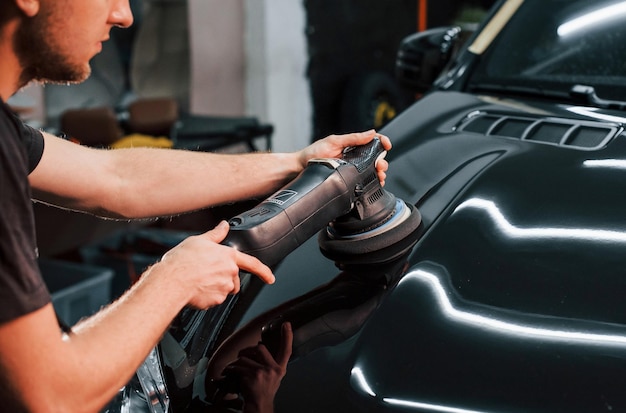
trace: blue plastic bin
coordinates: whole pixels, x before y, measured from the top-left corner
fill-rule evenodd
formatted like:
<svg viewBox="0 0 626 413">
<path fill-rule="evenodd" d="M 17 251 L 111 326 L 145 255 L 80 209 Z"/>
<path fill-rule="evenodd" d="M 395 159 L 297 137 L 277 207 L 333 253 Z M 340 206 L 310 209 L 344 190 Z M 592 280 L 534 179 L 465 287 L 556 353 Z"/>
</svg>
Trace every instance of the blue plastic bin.
<svg viewBox="0 0 626 413">
<path fill-rule="evenodd" d="M 47 259 L 39 259 L 39 265 L 42 276 L 52 296 L 52 302 L 59 318 L 68 325 L 73 325 L 82 318 L 91 315 L 110 302 L 111 298 L 111 283 L 114 273 L 112 269 L 77 263 Z"/>
</svg>

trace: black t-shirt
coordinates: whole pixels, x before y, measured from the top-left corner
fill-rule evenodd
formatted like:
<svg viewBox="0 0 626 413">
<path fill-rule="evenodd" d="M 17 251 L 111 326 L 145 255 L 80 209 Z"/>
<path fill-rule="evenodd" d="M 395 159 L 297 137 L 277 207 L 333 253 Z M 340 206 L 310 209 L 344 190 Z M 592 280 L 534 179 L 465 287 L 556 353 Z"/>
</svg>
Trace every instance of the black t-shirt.
<svg viewBox="0 0 626 413">
<path fill-rule="evenodd" d="M 0 100 L 0 214 L 0 288 L 0 324 L 29 313 L 42 307 L 51 301 L 50 295 L 38 269 L 34 218 L 28 174 L 36 167 L 43 153 L 43 137 L 40 132 L 25 125 L 13 114 L 5 103 Z"/>
</svg>

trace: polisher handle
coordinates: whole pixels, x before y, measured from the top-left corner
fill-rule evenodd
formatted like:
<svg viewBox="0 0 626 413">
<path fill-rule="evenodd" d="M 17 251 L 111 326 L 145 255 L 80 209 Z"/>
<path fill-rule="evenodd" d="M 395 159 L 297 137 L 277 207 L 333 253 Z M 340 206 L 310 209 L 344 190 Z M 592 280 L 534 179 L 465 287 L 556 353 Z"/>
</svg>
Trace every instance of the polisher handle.
<svg viewBox="0 0 626 413">
<path fill-rule="evenodd" d="M 354 195 L 354 188 L 348 186 L 337 169 L 348 164 L 346 163 L 335 165 L 331 162 L 310 163 L 297 178 L 255 207 L 230 219 L 230 231 L 222 243 L 254 256 L 269 266 L 275 265 L 292 251 L 307 240 L 337 216 L 347 213 L 352 207 Z"/>
<path fill-rule="evenodd" d="M 352 164 L 356 167 L 359 172 L 362 172 L 373 165 L 375 166 L 377 161 L 385 156 L 386 152 L 379 138 L 376 137 L 367 144 L 358 146 L 349 147 L 344 149 L 342 157 L 343 160 Z"/>
</svg>

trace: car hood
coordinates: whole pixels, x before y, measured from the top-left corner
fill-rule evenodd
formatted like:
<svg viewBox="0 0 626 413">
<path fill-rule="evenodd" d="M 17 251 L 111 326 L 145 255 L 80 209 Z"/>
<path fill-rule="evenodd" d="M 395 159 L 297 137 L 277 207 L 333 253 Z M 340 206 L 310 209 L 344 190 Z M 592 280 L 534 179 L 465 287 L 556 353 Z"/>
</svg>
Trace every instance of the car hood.
<svg viewBox="0 0 626 413">
<path fill-rule="evenodd" d="M 362 322 L 362 328 L 336 345 L 322 346 L 291 362 L 277 397 L 277 411 L 457 411 L 461 412 L 626 411 L 626 302 L 622 299 L 625 288 L 626 206 L 626 146 L 620 113 L 541 102 L 504 100 L 452 92 L 436 92 L 422 99 L 383 130 L 394 141 L 386 189 L 418 207 L 423 217 L 422 233 L 396 286 L 383 294 Z M 277 272 L 277 277 L 289 277 L 299 264 L 286 260 Z M 311 242 L 302 247 L 310 254 L 319 254 Z M 472 125 L 477 120 L 484 121 L 487 126 Z M 534 134 L 545 127 L 542 137 Z"/>
</svg>

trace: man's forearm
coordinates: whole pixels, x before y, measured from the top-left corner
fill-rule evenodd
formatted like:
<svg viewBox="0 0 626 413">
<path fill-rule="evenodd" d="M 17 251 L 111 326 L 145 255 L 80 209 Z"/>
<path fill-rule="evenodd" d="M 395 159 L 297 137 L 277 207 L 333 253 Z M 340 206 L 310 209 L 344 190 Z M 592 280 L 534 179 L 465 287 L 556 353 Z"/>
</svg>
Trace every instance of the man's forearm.
<svg viewBox="0 0 626 413">
<path fill-rule="evenodd" d="M 72 353 L 83 355 L 84 360 L 90 360 L 90 365 L 82 366 L 83 372 L 75 372 L 74 378 L 84 374 L 87 381 L 92 377 L 99 377 L 92 395 L 95 401 L 101 400 L 97 404 L 102 405 L 112 398 L 111 389 L 121 388 L 133 375 L 140 363 L 157 343 L 171 321 L 186 302 L 187 296 L 183 290 L 153 279 L 145 283 L 141 282 L 119 300 L 97 314 L 74 327 L 74 331 L 69 337 L 67 344 L 72 347 Z M 167 290 L 169 294 L 163 294 L 162 290 Z M 83 397 L 90 393 L 82 393 Z"/>
<path fill-rule="evenodd" d="M 273 192 L 292 178 L 302 169 L 294 154 L 262 153 L 233 155 L 165 150 L 141 150 L 136 152 L 119 151 L 114 154 L 118 157 L 119 170 L 127 174 L 133 174 L 133 179 L 128 181 L 128 192 L 134 194 L 125 202 L 124 215 L 135 217 L 145 217 L 171 215 L 217 205 L 264 196 Z M 161 173 L 157 172 L 167 168 L 173 168 L 175 172 Z"/>
<path fill-rule="evenodd" d="M 151 148 L 141 148 L 110 150 L 88 148 L 45 134 L 46 141 L 44 155 L 39 165 L 30 176 L 31 183 L 36 199 L 67 208 L 86 211 L 102 216 L 116 218 L 145 218 L 178 214 L 216 205 L 262 196 L 271 193 L 299 172 L 303 166 L 298 154 L 262 153 L 233 155 Z"/>
<path fill-rule="evenodd" d="M 175 287 L 159 283 L 150 282 L 137 286 L 131 296 L 115 304 L 77 328 L 76 332 L 61 338 L 53 310 L 50 304 L 36 311 L 0 326 L 0 373 L 4 380 L 10 381 L 15 395 L 26 411 L 50 411 L 53 405 L 58 411 L 99 411 L 132 376 L 137 367 L 156 343 L 172 318 L 187 299 L 182 292 L 176 292 Z"/>
</svg>

